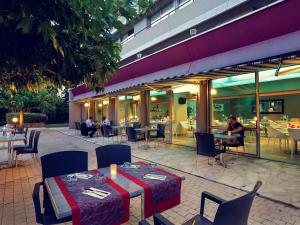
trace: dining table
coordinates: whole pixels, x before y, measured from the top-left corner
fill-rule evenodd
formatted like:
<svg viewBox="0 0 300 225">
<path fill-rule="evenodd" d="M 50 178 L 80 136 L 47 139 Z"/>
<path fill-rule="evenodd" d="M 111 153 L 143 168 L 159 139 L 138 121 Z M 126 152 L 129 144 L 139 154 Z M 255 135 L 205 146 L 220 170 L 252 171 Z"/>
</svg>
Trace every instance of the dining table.
<svg viewBox="0 0 300 225">
<path fill-rule="evenodd" d="M 8 156 L 8 160 L 6 161 L 1 162 L 1 164 L 7 164 L 10 168 L 13 164 L 13 153 L 12 146 L 14 142 L 22 141 L 26 140 L 25 135 L 21 134 L 17 134 L 15 135 L 10 135 L 0 136 L 0 142 L 3 143 L 7 143 Z"/>
<path fill-rule="evenodd" d="M 118 165 L 118 172 L 113 177 L 110 167 L 102 168 L 92 171 L 98 171 L 102 173 L 103 179 L 108 178 L 113 179 L 111 180 L 129 193 L 130 198 L 140 197 L 141 201 L 141 219 L 144 219 L 147 205 L 145 207 L 145 197 L 146 189 L 141 184 L 137 184 L 134 179 L 130 179 L 123 170 L 121 173 L 123 165 Z M 60 219 L 71 216 L 73 211 L 71 206 L 64 194 L 61 188 L 54 177 L 44 179 L 44 183 L 48 193 L 57 219 Z M 158 170 L 163 170 L 153 163 L 135 162 L 130 165 L 135 165 L 139 164 L 148 166 Z M 184 176 L 177 176 L 171 173 L 164 169 L 165 173 L 178 177 L 182 180 L 186 180 Z M 80 180 L 80 182 L 87 182 L 84 180 Z M 77 181 L 76 180 L 74 184 L 75 186 Z M 135 169 L 139 171 L 139 168 Z M 169 186 L 164 185 L 165 187 Z M 175 185 L 170 186 L 171 187 Z"/>
<path fill-rule="evenodd" d="M 142 127 L 144 128 L 135 128 L 135 131 L 137 131 L 141 133 L 144 133 L 145 135 L 145 143 L 144 148 L 147 149 L 151 146 L 149 144 L 150 132 L 157 131 L 158 131 L 158 128 L 146 127 Z"/>
<path fill-rule="evenodd" d="M 223 141 L 226 140 L 233 140 L 241 136 L 239 135 L 241 134 L 231 134 L 231 135 L 224 133 L 214 133 L 216 134 L 212 134 L 214 135 L 214 139 L 219 140 L 220 140 L 220 144 L 223 145 Z M 224 157 L 224 155 L 222 152 L 220 155 L 220 164 L 224 166 L 225 167 L 227 167 Z"/>
</svg>

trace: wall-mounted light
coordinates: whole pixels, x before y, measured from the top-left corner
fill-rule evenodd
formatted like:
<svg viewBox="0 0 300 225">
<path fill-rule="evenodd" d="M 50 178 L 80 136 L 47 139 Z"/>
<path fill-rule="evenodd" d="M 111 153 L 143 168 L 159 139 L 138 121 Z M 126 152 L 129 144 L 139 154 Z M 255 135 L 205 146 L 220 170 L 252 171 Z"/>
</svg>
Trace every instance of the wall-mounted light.
<svg viewBox="0 0 300 225">
<path fill-rule="evenodd" d="M 218 93 L 216 89 L 212 88 L 211 91 L 211 95 L 217 95 L 217 93 Z"/>
<path fill-rule="evenodd" d="M 108 100 L 104 100 L 103 103 L 103 105 L 108 105 L 109 103 L 109 101 Z"/>
<path fill-rule="evenodd" d="M 140 95 L 135 95 L 137 96 L 133 96 L 133 100 L 135 101 L 139 101 L 140 99 Z"/>
<path fill-rule="evenodd" d="M 157 98 L 155 97 L 151 97 L 150 100 L 153 101 L 157 101 Z"/>
<path fill-rule="evenodd" d="M 98 106 L 100 108 L 103 106 L 102 103 L 99 103 Z"/>
<path fill-rule="evenodd" d="M 197 29 L 196 28 L 192 28 L 191 30 L 190 28 L 190 35 L 193 36 L 197 34 Z"/>
<path fill-rule="evenodd" d="M 84 107 L 86 107 L 86 108 L 90 107 L 90 103 L 86 102 L 85 104 L 84 102 Z"/>
</svg>

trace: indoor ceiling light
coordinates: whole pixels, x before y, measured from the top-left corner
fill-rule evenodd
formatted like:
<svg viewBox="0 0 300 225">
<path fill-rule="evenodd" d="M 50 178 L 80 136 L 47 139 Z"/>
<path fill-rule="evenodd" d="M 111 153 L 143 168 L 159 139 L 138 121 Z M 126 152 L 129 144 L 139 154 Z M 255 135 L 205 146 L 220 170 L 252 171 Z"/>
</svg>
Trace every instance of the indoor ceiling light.
<svg viewBox="0 0 300 225">
<path fill-rule="evenodd" d="M 151 101 L 156 101 L 158 99 L 155 97 L 151 97 L 151 99 L 150 97 Z"/>
<path fill-rule="evenodd" d="M 140 95 L 135 95 L 137 96 L 133 96 L 133 100 L 135 101 L 139 101 L 140 99 Z"/>
<path fill-rule="evenodd" d="M 218 93 L 216 89 L 212 88 L 211 91 L 211 95 L 216 95 Z"/>
</svg>

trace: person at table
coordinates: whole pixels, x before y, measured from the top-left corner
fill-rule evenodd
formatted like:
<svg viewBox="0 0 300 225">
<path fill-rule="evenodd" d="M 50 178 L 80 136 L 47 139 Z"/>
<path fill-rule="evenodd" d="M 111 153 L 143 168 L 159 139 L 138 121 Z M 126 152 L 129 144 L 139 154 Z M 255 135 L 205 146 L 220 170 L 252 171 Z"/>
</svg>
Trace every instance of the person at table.
<svg viewBox="0 0 300 225">
<path fill-rule="evenodd" d="M 226 144 L 232 144 L 236 145 L 243 144 L 244 140 L 244 135 L 245 129 L 243 125 L 239 122 L 238 122 L 236 117 L 232 116 L 231 115 L 228 119 L 228 126 L 226 131 L 227 133 L 231 132 L 231 135 L 237 134 L 241 135 L 239 137 L 232 139 L 224 140 L 223 143 Z"/>
<path fill-rule="evenodd" d="M 104 116 L 102 118 L 102 125 L 103 125 L 107 126 L 108 132 L 112 132 L 112 131 L 116 132 L 116 131 L 112 129 L 110 120 Z M 104 133 L 103 126 L 101 126 L 101 132 L 103 136 Z"/>
<path fill-rule="evenodd" d="M 96 131 L 96 126 L 95 128 L 94 124 L 92 120 L 92 117 L 90 117 L 86 120 L 85 124 L 86 122 L 87 130 L 88 132 L 90 137 L 92 137 Z"/>
</svg>

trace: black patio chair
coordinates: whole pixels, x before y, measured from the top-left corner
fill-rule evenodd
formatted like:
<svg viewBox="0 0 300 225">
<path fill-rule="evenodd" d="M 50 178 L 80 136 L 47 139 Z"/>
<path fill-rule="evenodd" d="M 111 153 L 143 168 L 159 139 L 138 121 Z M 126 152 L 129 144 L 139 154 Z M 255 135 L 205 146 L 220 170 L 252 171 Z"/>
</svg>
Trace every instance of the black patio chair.
<svg viewBox="0 0 300 225">
<path fill-rule="evenodd" d="M 255 196 L 259 188 L 261 187 L 262 183 L 260 180 L 255 185 L 252 191 L 244 195 L 233 200 L 227 201 L 219 197 L 207 192 L 203 192 L 201 197 L 200 214 L 197 215 L 183 224 L 184 225 L 193 225 L 191 224 L 198 225 L 248 225 L 248 219 L 251 207 Z M 205 202 L 206 198 L 218 204 L 219 205 L 213 222 L 209 220 L 204 216 L 204 212 Z M 159 214 L 156 214 L 153 216 L 154 220 L 154 225 L 175 225 Z M 139 225 L 149 225 L 149 223 L 145 220 L 140 221 Z"/>
<path fill-rule="evenodd" d="M 134 129 L 139 128 L 141 128 L 141 123 L 137 122 L 133 122 L 133 125 L 132 125 Z M 140 131 L 136 131 L 137 136 L 138 135 L 141 135 L 143 133 Z"/>
<path fill-rule="evenodd" d="M 127 145 L 116 144 L 113 144 L 109 145 L 101 146 L 95 149 L 97 158 L 97 162 L 98 168 L 102 168 L 109 167 L 111 163 L 112 164 L 115 164 L 120 165 L 126 162 L 131 162 L 131 147 Z"/>
<path fill-rule="evenodd" d="M 79 122 L 75 122 L 75 133 L 80 132 L 81 132 L 81 123 Z"/>
<path fill-rule="evenodd" d="M 238 158 L 239 151 L 239 147 L 242 147 L 244 153 L 245 151 L 245 144 L 244 140 L 245 136 L 244 138 L 244 133 L 242 133 L 240 137 L 238 137 L 235 143 L 229 144 L 227 143 L 223 144 L 225 150 L 229 150 L 230 146 L 231 147 L 235 148 L 236 152 L 236 157 Z"/>
<path fill-rule="evenodd" d="M 102 125 L 103 133 L 103 139 L 104 137 L 108 138 L 108 143 L 111 137 L 113 140 L 113 138 L 118 136 L 118 134 L 117 130 L 114 130 L 110 127 L 112 126 L 106 125 Z"/>
<path fill-rule="evenodd" d="M 41 156 L 42 177 L 43 181 L 35 184 L 32 196 L 35 208 L 36 222 L 40 224 L 53 224 L 64 223 L 72 220 L 72 216 L 61 219 L 57 219 L 50 200 L 49 195 L 44 185 L 45 178 L 47 178 L 61 175 L 79 172 L 86 171 L 88 170 L 88 153 L 81 151 L 63 151 Z M 39 194 L 41 185 L 43 188 L 44 192 L 43 201 L 43 206 L 41 206 L 40 201 Z"/>
<path fill-rule="evenodd" d="M 162 139 L 163 142 L 165 138 L 165 129 L 166 125 L 164 124 L 157 124 L 157 130 L 156 135 L 150 135 L 150 138 L 153 139 Z"/>
<path fill-rule="evenodd" d="M 81 134 L 82 136 L 86 136 L 86 137 L 88 136 L 93 137 L 93 136 L 95 132 L 95 130 L 93 129 L 89 129 L 86 124 L 85 122 L 81 124 L 80 128 Z"/>
<path fill-rule="evenodd" d="M 219 155 L 226 152 L 225 149 L 222 149 L 216 148 L 213 134 L 207 133 L 203 133 L 195 132 L 196 142 L 197 150 L 197 154 L 201 155 L 208 156 L 208 164 L 211 165 L 209 158 L 212 157 L 214 158 Z M 226 164 L 224 161 L 224 166 L 226 166 Z"/>
<path fill-rule="evenodd" d="M 27 148 L 31 149 L 33 146 L 33 141 L 35 133 L 35 130 L 31 130 L 30 133 L 28 141 L 26 139 L 26 144 L 22 145 L 15 145 L 13 146 L 13 150 L 16 151 L 19 149 L 29 149 Z"/>
<path fill-rule="evenodd" d="M 16 149 L 14 150 L 15 154 L 15 165 L 17 168 L 18 164 L 18 155 L 25 154 L 32 154 L 34 159 L 38 160 L 38 144 L 41 131 L 36 131 L 34 134 L 33 146 L 30 148 L 22 148 Z"/>
</svg>

